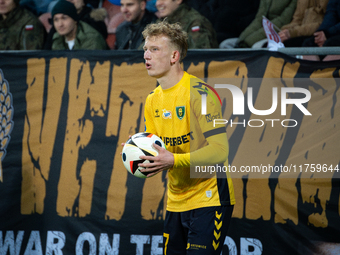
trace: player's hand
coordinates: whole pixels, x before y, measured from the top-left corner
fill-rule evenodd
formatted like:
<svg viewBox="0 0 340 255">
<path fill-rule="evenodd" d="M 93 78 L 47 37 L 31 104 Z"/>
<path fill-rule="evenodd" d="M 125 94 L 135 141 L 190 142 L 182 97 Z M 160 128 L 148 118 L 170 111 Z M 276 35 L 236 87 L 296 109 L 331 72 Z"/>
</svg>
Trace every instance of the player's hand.
<svg viewBox="0 0 340 255">
<path fill-rule="evenodd" d="M 320 47 L 322 47 L 325 42 L 327 39 L 325 33 L 322 31 L 318 31 L 314 33 L 314 42 Z"/>
<path fill-rule="evenodd" d="M 155 157 L 151 156 L 140 156 L 141 159 L 148 160 L 153 163 L 142 163 L 137 166 L 143 167 L 146 169 L 139 170 L 147 175 L 147 177 L 150 177 L 160 172 L 170 169 L 174 164 L 174 155 L 170 152 L 160 146 L 156 144 L 153 144 L 154 148 L 158 151 L 159 154 Z"/>
<path fill-rule="evenodd" d="M 291 38 L 290 33 L 288 29 L 283 29 L 285 30 L 281 30 L 278 34 L 279 35 L 282 42 L 283 42 Z"/>
</svg>

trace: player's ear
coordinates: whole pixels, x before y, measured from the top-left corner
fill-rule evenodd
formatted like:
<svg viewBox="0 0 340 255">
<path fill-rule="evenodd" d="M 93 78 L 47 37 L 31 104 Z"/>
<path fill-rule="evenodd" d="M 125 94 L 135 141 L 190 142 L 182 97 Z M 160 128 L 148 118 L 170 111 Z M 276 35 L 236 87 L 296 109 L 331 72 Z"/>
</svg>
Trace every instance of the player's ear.
<svg viewBox="0 0 340 255">
<path fill-rule="evenodd" d="M 180 54 L 178 50 L 172 52 L 171 60 L 171 64 L 175 64 L 178 60 L 179 62 L 180 56 Z"/>
</svg>

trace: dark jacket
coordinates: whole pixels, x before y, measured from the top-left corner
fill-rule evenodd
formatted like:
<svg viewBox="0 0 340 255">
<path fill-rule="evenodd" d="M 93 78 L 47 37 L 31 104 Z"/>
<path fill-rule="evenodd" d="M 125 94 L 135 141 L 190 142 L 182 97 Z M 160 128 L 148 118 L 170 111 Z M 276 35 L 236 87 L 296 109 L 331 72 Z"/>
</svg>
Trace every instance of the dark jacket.
<svg viewBox="0 0 340 255">
<path fill-rule="evenodd" d="M 36 16 L 27 10 L 20 7 L 17 7 L 8 14 L 7 18 L 3 20 L 0 14 L 0 50 L 35 50 L 43 48 L 45 33 L 45 28 L 41 23 Z"/>
<path fill-rule="evenodd" d="M 211 23 L 207 18 L 202 15 L 197 11 L 186 4 L 182 3 L 172 14 L 167 17 L 167 21 L 170 23 L 174 23 L 179 22 L 184 30 L 188 33 L 188 49 L 202 48 L 200 49 L 209 48 L 217 48 L 218 44 L 217 40 L 216 33 Z"/>
<path fill-rule="evenodd" d="M 144 40 L 143 37 L 142 32 L 146 26 L 147 25 L 156 21 L 157 17 L 152 13 L 146 10 L 145 9 L 145 13 L 142 19 L 136 24 L 134 24 L 131 22 L 124 21 L 117 27 L 116 34 L 115 49 L 123 50 L 124 49 L 141 49 L 142 44 Z"/>
<path fill-rule="evenodd" d="M 338 0 L 329 0 L 326 11 L 323 21 L 317 31 L 322 31 L 326 34 L 326 38 L 329 38 L 336 35 L 340 35 L 340 1 Z"/>
<path fill-rule="evenodd" d="M 80 21 L 78 21 L 77 30 L 74 47 L 73 46 L 73 50 L 103 50 L 108 49 L 107 46 L 106 42 L 104 39 L 97 30 L 96 30 L 91 26 L 84 22 Z M 69 50 L 68 45 L 65 41 L 65 40 L 64 36 L 61 36 L 56 32 L 53 37 L 52 46 L 52 50 Z"/>
<path fill-rule="evenodd" d="M 106 14 L 107 14 L 104 8 L 94 9 L 91 8 L 87 6 L 85 6 L 82 10 L 78 15 L 80 20 L 88 24 L 97 30 L 103 37 L 105 39 L 107 38 L 108 34 L 106 25 L 104 21 Z M 52 49 L 52 39 L 56 31 L 53 25 L 53 21 L 51 21 L 52 25 L 52 27 L 47 36 L 46 41 L 44 47 L 45 50 L 49 50 Z"/>
</svg>

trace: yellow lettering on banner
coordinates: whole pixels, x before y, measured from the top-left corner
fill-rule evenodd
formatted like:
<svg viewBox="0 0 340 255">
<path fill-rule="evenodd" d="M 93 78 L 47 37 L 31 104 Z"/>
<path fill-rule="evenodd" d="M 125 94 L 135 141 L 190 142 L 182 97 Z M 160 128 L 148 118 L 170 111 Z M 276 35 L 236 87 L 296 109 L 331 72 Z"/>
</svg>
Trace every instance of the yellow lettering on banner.
<svg viewBox="0 0 340 255">
<path fill-rule="evenodd" d="M 125 143 L 130 135 L 144 131 L 144 105 L 147 95 L 155 88 L 157 83 L 155 79 L 148 76 L 144 63 L 130 65 L 123 63 L 119 66 L 114 66 L 112 75 L 113 79 L 108 110 L 108 117 L 106 131 L 106 136 L 110 137 L 114 136 L 118 137 L 116 152 L 113 163 L 114 169 L 111 177 L 109 189 L 108 188 L 106 218 L 111 219 L 120 220 L 124 212 L 125 206 L 125 200 L 127 189 L 126 184 L 128 173 L 124 166 L 120 155 L 122 148 L 120 143 Z M 157 208 L 159 203 L 158 198 L 156 202 L 148 197 L 149 190 L 154 193 L 154 186 L 144 185 L 144 191 L 133 191 L 143 193 L 143 199 L 146 195 L 148 200 L 152 200 L 156 205 L 152 206 Z"/>
<path fill-rule="evenodd" d="M 89 214 L 90 214 L 91 210 L 92 201 L 93 195 L 93 182 L 97 168 L 96 161 L 94 160 L 89 160 L 87 159 L 82 166 L 80 173 L 80 175 L 82 186 L 79 197 L 79 217 L 84 217 Z"/>
<path fill-rule="evenodd" d="M 297 60 L 295 63 L 291 63 L 285 62 L 286 61 L 282 58 L 270 57 L 268 61 L 267 65 L 263 78 L 294 78 L 296 75 L 300 64 Z"/>
<path fill-rule="evenodd" d="M 46 194 L 46 182 L 49 178 L 49 174 L 53 149 L 55 141 L 58 124 L 58 119 L 60 112 L 62 97 L 65 85 L 66 69 L 66 58 L 61 58 L 57 59 L 54 58 L 50 60 L 46 107 L 45 114 L 43 111 L 43 106 L 45 86 L 45 59 L 29 59 L 27 62 L 27 83 L 28 87 L 26 93 L 26 108 L 27 115 L 25 119 L 24 131 L 22 143 L 22 187 L 21 210 L 22 214 L 43 213 L 44 209 L 44 201 Z"/>
<path fill-rule="evenodd" d="M 275 217 L 275 222 L 285 223 L 288 219 L 298 225 L 298 209 L 310 214 L 308 217 L 308 224 L 318 227 L 328 227 L 328 222 L 326 215 L 326 205 L 330 198 L 330 194 L 332 190 L 332 179 L 334 171 L 316 172 L 317 167 L 322 170 L 323 163 L 327 165 L 326 169 L 331 165 L 336 165 L 340 161 L 340 157 L 337 150 L 333 150 L 338 146 L 339 136 L 337 129 L 337 121 L 333 116 L 336 116 L 338 110 L 333 101 L 334 96 L 340 97 L 334 93 L 339 93 L 335 79 L 331 78 L 335 68 L 329 68 L 314 72 L 310 77 L 311 82 L 308 89 L 311 93 L 311 99 L 308 103 L 308 110 L 313 116 L 304 116 L 289 157 L 285 165 L 292 165 L 296 167 L 295 179 L 283 179 L 287 174 L 280 176 L 279 182 L 275 194 L 275 210 L 277 214 Z M 287 200 L 293 205 L 298 205 L 298 193 L 300 193 L 301 200 L 298 208 L 296 207 L 287 207 Z M 334 110 L 332 117 L 332 109 Z M 299 180 L 296 179 L 301 176 Z"/>
<path fill-rule="evenodd" d="M 307 211 L 311 213 L 308 216 L 308 224 L 318 228 L 319 227 L 325 228 L 328 227 L 328 220 L 326 214 L 326 206 L 329 200 L 332 189 L 332 179 L 316 178 L 301 178 L 301 188 L 302 206 L 306 207 Z"/>
<path fill-rule="evenodd" d="M 245 63 L 241 61 L 234 61 L 228 60 L 222 62 L 216 61 L 212 61 L 209 63 L 208 70 L 208 74 L 209 78 L 236 78 L 247 79 L 248 77 L 248 71 L 247 67 Z"/>
<path fill-rule="evenodd" d="M 234 193 L 236 202 L 233 212 L 232 217 L 242 219 L 244 216 L 244 205 L 246 201 L 245 201 L 243 197 L 244 183 L 241 178 L 233 178 L 232 181 L 233 181 Z"/>
<path fill-rule="evenodd" d="M 165 220 L 166 205 L 167 197 L 165 190 L 164 180 L 162 178 L 162 172 L 153 177 L 145 180 L 145 184 L 143 190 L 143 196 L 141 212 L 143 219 L 148 220 Z M 163 207 L 159 213 L 161 215 L 157 215 L 157 211 L 159 208 L 160 203 L 163 198 L 164 204 L 163 202 Z"/>
<path fill-rule="evenodd" d="M 205 77 L 204 72 L 205 67 L 206 63 L 207 62 L 199 62 L 198 65 L 194 65 L 192 62 L 191 64 L 186 71 L 190 74 L 202 79 Z"/>
<path fill-rule="evenodd" d="M 326 214 L 326 207 L 330 199 L 332 188 L 336 189 L 339 187 L 332 187 L 332 178 L 336 172 L 329 171 L 331 165 L 333 167 L 339 164 L 340 160 L 340 156 L 337 150 L 333 149 L 338 147 L 340 138 L 337 119 L 335 116 L 339 116 L 339 108 L 334 105 L 339 103 L 333 100 L 336 98 L 340 98 L 340 92 L 338 89 L 338 83 L 335 79 L 331 78 L 336 68 L 326 68 L 328 69 L 318 70 L 311 74 L 311 80 L 322 87 L 324 89 L 317 91 L 311 88 L 313 100 L 308 104 L 308 108 L 312 112 L 314 123 L 313 128 L 308 131 L 317 130 L 318 134 L 313 136 L 318 140 L 314 142 L 320 145 L 312 148 L 309 146 L 305 148 L 311 148 L 308 152 L 308 160 L 311 164 L 315 163 L 317 167 L 324 162 L 323 167 L 327 165 L 328 169 L 326 173 L 323 171 L 314 175 L 320 177 L 317 179 L 310 179 L 314 186 L 311 186 L 301 182 L 301 192 L 303 201 L 306 201 L 313 196 L 313 198 L 310 202 L 317 211 L 308 216 L 308 223 L 316 227 L 321 227 L 325 228 L 329 226 Z M 317 100 L 314 100 L 313 94 L 317 94 Z M 319 160 L 315 161 L 316 158 L 324 160 L 322 162 Z M 322 123 L 322 127 L 316 128 Z M 326 94 L 322 92 L 326 90 Z"/>
<path fill-rule="evenodd" d="M 275 190 L 274 201 L 274 208 L 275 212 L 274 221 L 275 223 L 279 223 L 286 224 L 290 219 L 293 223 L 297 225 L 299 220 L 298 215 L 298 199 L 299 193 L 296 187 L 298 179 L 299 173 L 294 174 L 290 174 L 290 176 L 283 176 L 286 174 L 282 173 L 278 179 L 278 183 Z"/>
<path fill-rule="evenodd" d="M 308 224 L 318 227 L 328 227 L 328 222 L 326 210 L 326 206 L 329 201 L 332 190 L 332 179 L 334 172 L 328 170 L 329 167 L 337 165 L 340 160 L 340 156 L 337 150 L 333 149 L 338 147 L 338 142 L 340 138 L 339 132 L 337 132 L 338 126 L 337 120 L 334 116 L 339 116 L 339 109 L 335 105 L 333 98 L 338 98 L 340 93 L 337 89 L 337 81 L 333 78 L 323 78 L 326 77 L 332 77 L 335 68 L 319 70 L 311 74 L 311 86 L 308 88 L 311 93 L 311 99 L 308 103 L 308 110 L 313 115 L 304 117 L 289 157 L 286 164 L 297 165 L 299 172 L 302 171 L 300 184 L 301 210 L 307 213 L 308 219 Z"/>
<path fill-rule="evenodd" d="M 85 162 L 84 165 L 78 166 L 79 162 L 79 150 L 85 148 L 88 144 L 93 134 L 94 125 L 92 120 L 86 119 L 95 116 L 104 117 L 104 112 L 106 108 L 108 89 L 109 68 L 110 66 L 108 61 L 102 64 L 96 63 L 91 75 L 90 65 L 89 62 L 83 62 L 77 59 L 71 59 L 70 72 L 68 85 L 69 101 L 65 137 L 63 151 L 60 174 L 60 179 L 58 185 L 57 212 L 62 216 L 77 216 L 77 214 L 84 216 L 88 213 L 92 203 L 92 199 L 87 198 L 82 194 L 88 194 L 89 190 L 93 190 L 94 179 L 89 176 L 85 177 L 87 173 L 94 176 L 95 169 L 89 172 L 88 163 L 91 166 L 96 166 L 96 161 L 91 160 L 91 163 Z M 90 110 L 90 116 L 85 116 L 86 110 Z M 89 101 L 90 109 L 86 109 Z M 75 204 L 79 197 L 79 205 Z M 81 169 L 78 175 L 77 168 Z M 85 176 L 84 183 L 79 181 L 81 178 L 82 182 Z"/>
<path fill-rule="evenodd" d="M 275 213 L 274 217 L 274 221 L 278 223 L 285 223 L 286 219 L 289 219 L 296 224 L 298 223 L 298 210 L 297 206 L 298 192 L 295 187 L 298 176 L 298 174 L 292 174 L 289 177 L 285 176 L 285 173 L 281 173 L 275 190 L 274 197 L 274 209 Z M 268 63 L 264 78 L 280 77 L 284 78 L 285 86 L 290 87 L 294 87 L 293 80 L 292 78 L 297 74 L 299 66 L 300 66 L 299 62 L 291 63 L 285 63 L 284 59 L 271 57 Z M 275 128 L 274 131 L 278 131 L 281 133 L 273 134 L 265 134 L 268 138 L 273 137 L 280 137 L 280 144 L 274 144 L 273 148 L 277 145 L 277 151 L 282 148 L 282 143 L 286 134 L 287 129 L 283 129 Z M 292 105 L 288 105 L 286 110 L 287 112 L 287 116 L 290 116 L 292 112 Z M 282 83 L 281 86 L 278 86 L 278 102 L 280 102 L 280 87 L 284 87 Z M 295 201 L 293 206 L 288 206 L 286 201 Z M 269 119 L 282 119 L 277 115 L 275 116 L 270 116 Z M 275 162 L 271 161 L 271 165 Z M 266 84 L 262 84 L 261 87 L 264 85 Z"/>
<path fill-rule="evenodd" d="M 269 165 L 274 166 L 283 143 L 285 135 L 286 129 L 278 127 L 272 127 L 273 123 L 269 122 L 265 125 L 254 128 L 245 127 L 245 132 L 237 153 L 233 161 L 233 165 L 240 169 L 241 166 L 247 166 L 257 171 L 256 167 L 263 166 L 268 167 Z M 237 203 L 234 212 L 234 216 L 239 217 L 244 216 L 249 219 L 258 219 L 269 220 L 274 216 L 271 212 L 271 204 L 272 198 L 269 183 L 270 172 L 261 172 L 261 168 L 259 172 L 251 172 L 248 174 L 249 178 L 246 183 L 246 187 L 243 187 L 243 183 L 234 180 L 235 192 Z M 271 57 L 268 61 L 266 69 L 263 78 L 271 78 L 294 77 L 297 72 L 299 65 L 294 63 L 285 63 L 283 59 Z M 263 110 L 271 108 L 272 100 L 272 91 L 273 87 L 282 87 L 281 79 L 277 79 L 279 84 L 275 83 L 272 78 L 269 83 L 267 79 L 263 79 L 259 90 L 256 97 L 253 96 L 253 104 L 255 109 Z M 276 110 L 272 114 L 268 115 L 263 118 L 254 114 L 250 115 L 250 119 L 281 119 L 280 111 Z M 244 84 L 244 90 L 248 87 L 254 87 L 253 84 Z M 245 198 L 242 195 L 244 188 L 246 191 L 246 201 L 241 201 Z M 287 115 L 291 113 L 291 109 L 287 109 Z M 238 205 L 241 199 L 240 208 Z M 245 206 L 242 202 L 246 202 Z"/>
<path fill-rule="evenodd" d="M 336 72 L 336 68 L 327 68 L 325 69 L 320 69 L 316 71 L 313 72 L 310 77 L 312 80 L 315 79 L 317 80 L 323 78 L 332 79 L 334 79 L 329 77 L 333 77 L 333 74 L 335 70 Z M 323 86 L 325 89 L 324 85 L 326 85 L 327 84 L 323 84 Z M 335 80 L 334 81 L 335 83 Z"/>
<path fill-rule="evenodd" d="M 291 63 L 287 63 L 281 58 L 270 57 L 263 78 L 259 93 L 256 99 L 255 108 L 258 109 L 269 109 L 268 101 L 272 102 L 265 98 L 272 98 L 271 94 L 273 87 L 278 87 L 278 102 L 280 102 L 280 89 L 284 86 L 292 87 L 295 84 L 292 84 L 293 78 L 297 73 L 300 65 L 299 62 Z M 260 203 L 256 203 L 259 207 L 256 214 L 257 214 L 254 218 L 261 216 L 265 219 L 269 219 L 274 216 L 276 221 L 284 214 L 283 211 L 287 212 L 294 222 L 296 222 L 298 212 L 296 207 L 282 207 L 280 203 L 289 199 L 292 201 L 296 200 L 298 195 L 297 192 L 287 192 L 287 185 L 290 186 L 291 182 L 283 182 L 276 186 L 274 198 L 272 198 L 270 189 L 268 185 L 263 185 L 261 189 L 265 186 L 265 192 L 263 189 L 260 193 L 267 199 L 262 199 Z M 258 138 L 263 134 L 261 144 L 256 145 L 261 147 L 262 155 L 256 154 L 255 158 L 251 161 L 253 165 L 258 165 L 262 164 L 274 166 L 278 156 L 278 153 L 281 149 L 288 129 L 276 125 L 273 129 L 268 125 L 265 127 L 251 130 L 257 132 L 254 136 Z M 282 116 L 280 110 L 277 110 L 270 115 L 266 116 L 266 119 L 276 119 L 280 120 Z M 252 204 L 247 205 L 252 199 L 255 203 L 258 199 L 253 192 L 252 195 L 248 195 L 248 199 L 246 208 L 251 209 Z M 271 198 L 274 200 L 275 215 L 271 214 L 270 208 Z M 287 109 L 287 114 L 286 118 L 291 115 L 292 109 L 291 104 Z M 282 85 L 282 80 L 278 78 L 289 78 L 283 81 L 286 83 Z M 253 189 L 258 189 L 259 187 L 255 183 Z M 270 79 L 268 85 L 267 78 L 277 78 L 275 79 Z M 268 177 L 272 174 L 268 173 L 267 175 L 262 175 Z M 251 189 L 251 186 L 247 185 L 247 189 Z M 261 159 L 262 162 L 258 162 L 256 159 Z M 256 118 L 255 116 L 251 116 L 251 118 Z M 265 208 L 265 210 L 261 209 L 259 208 Z"/>
<path fill-rule="evenodd" d="M 89 91 L 90 105 L 91 117 L 96 116 L 100 117 L 104 117 L 105 113 L 107 110 L 108 93 L 109 89 L 110 61 L 106 61 L 101 64 L 97 62 L 95 67 L 92 72 L 93 80 L 93 84 L 90 86 Z"/>
<path fill-rule="evenodd" d="M 233 84 L 242 90 L 243 94 L 246 94 L 248 86 L 248 71 L 247 67 L 245 63 L 240 61 L 232 61 L 228 60 L 228 61 L 219 62 L 215 61 L 210 61 L 208 68 L 208 73 L 209 77 L 207 81 L 208 84 L 214 87 L 216 84 L 220 84 L 223 80 L 220 78 L 228 78 L 228 82 L 232 82 L 232 86 Z M 232 107 L 227 107 L 224 112 L 223 118 L 230 121 L 233 111 Z M 228 124 L 227 131 L 228 137 L 231 137 L 237 126 L 237 125 L 232 126 Z M 228 92 L 225 98 L 226 102 L 233 102 L 232 94 Z M 237 117 L 234 122 L 240 121 Z M 217 90 L 218 93 L 221 94 L 218 89 Z"/>
</svg>

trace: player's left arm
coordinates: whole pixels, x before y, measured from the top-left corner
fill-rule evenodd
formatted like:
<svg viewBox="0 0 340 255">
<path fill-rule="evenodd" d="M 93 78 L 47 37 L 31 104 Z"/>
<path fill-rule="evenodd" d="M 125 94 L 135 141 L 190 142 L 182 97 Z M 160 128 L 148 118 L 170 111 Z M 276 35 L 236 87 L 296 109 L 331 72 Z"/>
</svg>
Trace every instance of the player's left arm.
<svg viewBox="0 0 340 255">
<path fill-rule="evenodd" d="M 199 166 L 220 164 L 225 162 L 227 160 L 229 151 L 228 144 L 227 136 L 225 130 L 225 126 L 220 129 L 212 130 L 216 132 L 212 136 L 206 138 L 208 144 L 205 146 L 197 150 L 190 153 L 184 154 L 175 154 L 175 161 L 174 166 L 176 167 Z"/>
<path fill-rule="evenodd" d="M 213 165 L 223 163 L 227 161 L 229 150 L 225 124 L 214 124 L 213 118 L 222 118 L 222 107 L 221 101 L 216 91 L 207 85 L 208 93 L 206 98 L 207 102 L 207 114 L 203 115 L 201 111 L 202 105 L 201 96 L 197 96 L 191 103 L 192 113 L 196 119 L 198 127 L 190 127 L 192 129 L 201 131 L 206 141 L 202 147 L 185 154 L 175 154 L 174 167 L 184 167 L 196 165 L 204 166 L 205 165 Z"/>
</svg>

